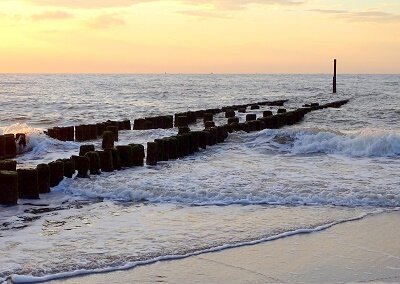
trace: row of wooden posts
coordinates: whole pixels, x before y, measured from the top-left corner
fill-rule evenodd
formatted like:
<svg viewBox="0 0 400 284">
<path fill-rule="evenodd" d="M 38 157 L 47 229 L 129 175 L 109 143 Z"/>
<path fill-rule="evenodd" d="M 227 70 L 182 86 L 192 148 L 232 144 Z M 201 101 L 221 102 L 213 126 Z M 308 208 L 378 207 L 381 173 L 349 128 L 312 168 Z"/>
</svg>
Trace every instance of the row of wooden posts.
<svg viewBox="0 0 400 284">
<path fill-rule="evenodd" d="M 93 124 L 88 124 L 75 126 L 61 127 L 54 127 L 47 130 L 46 134 L 52 138 L 63 141 L 86 141 L 98 139 L 98 137 L 101 137 L 104 131 L 108 131 L 117 132 L 120 130 L 131 130 L 131 124 L 130 120 L 116 121 L 109 121 Z"/>
<path fill-rule="evenodd" d="M 162 129 L 169 129 L 174 127 L 174 116 L 176 121 L 177 116 L 187 115 L 189 124 L 195 123 L 198 118 L 203 118 L 203 113 L 210 113 L 214 114 L 222 112 L 227 108 L 240 111 L 238 112 L 246 112 L 246 108 L 249 107 L 252 109 L 257 106 L 263 105 L 276 106 L 282 106 L 288 100 L 279 100 L 277 101 L 264 101 L 253 104 L 232 105 L 227 107 L 194 111 L 190 111 L 182 113 L 178 113 L 173 116 L 171 115 L 158 116 L 135 119 L 132 127 L 130 120 L 114 121 L 109 120 L 104 122 L 74 126 L 60 127 L 54 127 L 47 130 L 47 135 L 54 139 L 65 141 L 84 141 L 95 140 L 102 136 L 104 131 L 111 131 L 115 132 L 119 130 L 137 130 Z"/>
<path fill-rule="evenodd" d="M 191 131 L 189 127 L 190 117 L 181 113 L 176 118 L 176 123 L 179 129 L 177 135 L 161 138 L 147 143 L 147 151 L 146 156 L 144 146 L 140 144 L 134 144 L 114 146 L 114 142 L 118 139 L 114 131 L 103 131 L 102 149 L 96 150 L 94 145 L 81 145 L 79 155 L 74 155 L 67 159 L 61 159 L 45 164 L 39 164 L 35 169 L 17 169 L 17 163 L 13 160 L 0 160 L 0 204 L 13 205 L 17 204 L 18 198 L 33 199 L 39 198 L 39 194 L 50 192 L 50 188 L 56 186 L 65 178 L 72 178 L 75 174 L 79 178 L 84 178 L 106 172 L 144 165 L 144 158 L 146 158 L 146 164 L 153 166 L 160 161 L 172 160 L 189 155 L 213 145 L 224 142 L 230 133 L 237 131 L 243 131 L 247 132 L 258 131 L 268 128 L 272 129 L 296 123 L 302 120 L 305 114 L 314 110 L 330 107 L 339 107 L 349 101 L 345 100 L 322 105 L 313 104 L 313 106 L 305 107 L 290 111 L 280 107 L 275 115 L 270 110 L 264 111 L 261 118 L 252 113 L 246 114 L 246 122 L 240 122 L 233 108 L 224 108 L 227 123 L 221 126 L 216 126 L 213 120 L 214 112 L 203 112 L 204 131 Z M 255 105 L 252 109 L 258 109 Z"/>
</svg>

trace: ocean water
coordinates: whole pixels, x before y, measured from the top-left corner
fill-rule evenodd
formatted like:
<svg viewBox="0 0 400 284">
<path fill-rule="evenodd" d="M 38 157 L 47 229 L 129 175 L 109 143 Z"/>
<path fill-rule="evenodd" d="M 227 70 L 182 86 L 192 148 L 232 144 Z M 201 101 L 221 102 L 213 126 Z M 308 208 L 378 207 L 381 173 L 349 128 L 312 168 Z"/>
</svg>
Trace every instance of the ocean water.
<svg viewBox="0 0 400 284">
<path fill-rule="evenodd" d="M 74 125 L 115 119 L 134 118 L 267 100 L 288 99 L 286 109 L 296 108 L 306 103 L 350 99 L 349 103 L 338 109 L 325 109 L 307 114 L 301 123 L 279 129 L 248 133 L 231 133 L 225 142 L 178 160 L 163 162 L 154 167 L 147 166 L 93 176 L 88 179 L 66 179 L 49 194 L 42 195 L 40 200 L 20 200 L 17 207 L 0 207 L 0 282 L 9 279 L 18 282 L 47 280 L 66 276 L 128 268 L 162 259 L 168 259 L 276 239 L 288 235 L 321 230 L 338 223 L 355 220 L 364 216 L 400 209 L 400 75 L 342 75 L 338 77 L 338 94 L 331 94 L 331 77 L 327 75 L 0 75 L 0 133 L 28 132 L 28 145 L 17 158 L 20 167 L 30 167 L 78 153 L 80 143 L 55 141 L 41 133 L 49 127 Z M 145 143 L 156 138 L 177 134 L 176 128 L 167 130 L 121 131 L 119 144 Z M 253 112 L 260 115 L 264 110 L 277 108 L 267 106 Z M 222 114 L 215 117 L 218 125 L 225 122 Z M 203 125 L 198 123 L 192 127 L 199 130 Z M 97 146 L 101 145 L 99 140 L 92 142 Z"/>
</svg>

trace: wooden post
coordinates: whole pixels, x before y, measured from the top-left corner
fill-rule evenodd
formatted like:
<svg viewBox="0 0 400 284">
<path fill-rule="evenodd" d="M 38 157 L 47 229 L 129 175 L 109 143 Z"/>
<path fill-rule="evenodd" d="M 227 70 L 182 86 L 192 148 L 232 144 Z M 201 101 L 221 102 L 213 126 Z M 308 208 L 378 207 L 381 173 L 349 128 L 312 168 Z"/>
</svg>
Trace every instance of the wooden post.
<svg viewBox="0 0 400 284">
<path fill-rule="evenodd" d="M 39 193 L 49 193 L 50 191 L 50 168 L 48 164 L 39 164 L 38 166 L 37 164 L 38 178 L 38 187 Z"/>
<path fill-rule="evenodd" d="M 333 84 L 333 93 L 336 93 L 336 71 L 337 61 L 338 60 L 334 59 L 334 69 Z"/>
<path fill-rule="evenodd" d="M 38 172 L 36 168 L 34 169 L 19 169 L 17 170 L 18 176 L 18 190 L 19 198 L 32 199 L 39 199 L 38 177 Z"/>
<path fill-rule="evenodd" d="M 149 142 L 148 141 L 147 146 L 146 165 L 151 165 L 153 166 L 157 164 L 157 159 L 158 161 L 157 155 L 158 157 L 158 144 L 155 142 Z"/>
<path fill-rule="evenodd" d="M 1 169 L 0 174 L 0 183 L 1 187 L 0 196 L 0 204 L 5 205 L 15 205 L 17 204 L 18 196 L 18 173 L 15 171 L 2 171 Z"/>
</svg>

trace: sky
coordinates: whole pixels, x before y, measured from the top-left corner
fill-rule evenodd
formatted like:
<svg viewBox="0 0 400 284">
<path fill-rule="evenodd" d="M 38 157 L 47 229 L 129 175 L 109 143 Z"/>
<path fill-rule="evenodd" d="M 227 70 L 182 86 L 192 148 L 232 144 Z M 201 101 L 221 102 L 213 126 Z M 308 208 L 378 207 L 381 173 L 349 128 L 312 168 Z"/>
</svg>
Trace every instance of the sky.
<svg viewBox="0 0 400 284">
<path fill-rule="evenodd" d="M 338 73 L 400 73 L 400 0 L 217 0 L 0 0 L 0 73 L 212 73 L 331 73 L 333 58 L 338 59 Z"/>
</svg>

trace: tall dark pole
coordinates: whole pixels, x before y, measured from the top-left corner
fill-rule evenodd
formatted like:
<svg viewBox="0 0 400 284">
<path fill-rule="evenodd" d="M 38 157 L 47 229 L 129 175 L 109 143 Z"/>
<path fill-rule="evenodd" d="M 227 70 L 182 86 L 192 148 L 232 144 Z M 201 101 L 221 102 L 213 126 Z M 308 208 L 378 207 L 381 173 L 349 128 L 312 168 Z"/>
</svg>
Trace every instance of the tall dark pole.
<svg viewBox="0 0 400 284">
<path fill-rule="evenodd" d="M 335 58 L 334 60 L 334 69 L 333 84 L 333 93 L 336 93 L 336 64 L 337 66 L 336 62 L 337 62 Z"/>
</svg>

